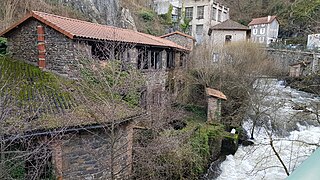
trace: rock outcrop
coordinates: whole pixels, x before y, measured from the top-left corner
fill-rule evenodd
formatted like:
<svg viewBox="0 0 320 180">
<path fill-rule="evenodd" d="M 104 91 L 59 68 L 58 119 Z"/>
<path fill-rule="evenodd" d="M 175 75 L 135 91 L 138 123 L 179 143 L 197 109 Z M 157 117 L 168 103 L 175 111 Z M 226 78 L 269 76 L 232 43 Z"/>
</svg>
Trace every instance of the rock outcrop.
<svg viewBox="0 0 320 180">
<path fill-rule="evenodd" d="M 62 3 L 74 9 L 79 11 L 88 17 L 91 21 L 103 24 L 110 25 L 118 27 L 136 30 L 136 28 L 135 23 L 131 14 L 130 10 L 121 7 L 120 4 L 119 0 L 59 0 L 61 4 Z"/>
</svg>

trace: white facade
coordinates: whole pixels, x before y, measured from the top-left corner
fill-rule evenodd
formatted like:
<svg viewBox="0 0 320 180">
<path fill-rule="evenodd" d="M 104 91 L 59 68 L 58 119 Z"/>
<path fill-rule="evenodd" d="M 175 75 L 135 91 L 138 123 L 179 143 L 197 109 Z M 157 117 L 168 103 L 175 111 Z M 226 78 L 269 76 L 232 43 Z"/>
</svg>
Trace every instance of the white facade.
<svg viewBox="0 0 320 180">
<path fill-rule="evenodd" d="M 310 34 L 312 35 L 308 35 L 307 48 L 311 50 L 315 49 L 319 49 L 320 47 L 320 34 Z"/>
<path fill-rule="evenodd" d="M 212 0 L 208 1 L 204 1 L 186 0 L 185 5 L 186 11 L 186 13 L 188 8 L 193 10 L 193 15 L 192 19 L 190 23 L 191 33 L 189 34 L 196 38 L 197 42 L 197 43 L 201 43 L 209 38 L 208 34 L 209 28 L 222 22 L 229 19 L 229 8 L 226 7 L 220 4 L 215 2 Z M 202 7 L 203 9 L 203 16 L 201 16 L 202 14 Z"/>
<path fill-rule="evenodd" d="M 249 25 L 249 27 L 251 30 L 251 37 L 252 41 L 257 43 L 264 44 L 267 46 L 271 43 L 277 41 L 279 28 L 279 23 L 277 19 L 275 17 L 270 23 L 269 21 L 271 17 L 272 16 L 268 16 L 268 21 L 264 23 L 259 24 Z"/>
<path fill-rule="evenodd" d="M 155 0 L 154 3 L 157 4 L 163 4 L 164 2 L 172 4 L 174 8 L 180 8 L 185 7 L 185 12 L 186 18 L 190 19 L 190 30 L 189 34 L 196 38 L 198 44 L 209 39 L 208 32 L 209 28 L 222 22 L 229 19 L 229 9 L 221 4 L 218 3 L 213 0 Z M 155 5 L 155 9 L 158 14 L 162 14 L 165 10 L 164 6 L 159 5 Z M 170 5 L 167 5 L 166 13 L 168 10 Z M 173 17 L 174 15 L 175 9 L 173 12 Z"/>
</svg>

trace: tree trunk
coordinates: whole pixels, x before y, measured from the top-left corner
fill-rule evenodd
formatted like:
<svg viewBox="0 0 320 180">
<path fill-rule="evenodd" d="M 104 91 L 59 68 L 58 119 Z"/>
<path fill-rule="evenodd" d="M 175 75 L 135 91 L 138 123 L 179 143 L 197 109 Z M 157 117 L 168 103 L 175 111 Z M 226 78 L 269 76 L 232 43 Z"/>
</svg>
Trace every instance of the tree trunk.
<svg viewBox="0 0 320 180">
<path fill-rule="evenodd" d="M 286 166 L 281 158 L 279 154 L 274 147 L 272 138 L 270 136 L 270 144 L 273 151 L 278 159 L 282 165 L 285 171 L 288 176 L 290 175 L 288 170 Z"/>
</svg>

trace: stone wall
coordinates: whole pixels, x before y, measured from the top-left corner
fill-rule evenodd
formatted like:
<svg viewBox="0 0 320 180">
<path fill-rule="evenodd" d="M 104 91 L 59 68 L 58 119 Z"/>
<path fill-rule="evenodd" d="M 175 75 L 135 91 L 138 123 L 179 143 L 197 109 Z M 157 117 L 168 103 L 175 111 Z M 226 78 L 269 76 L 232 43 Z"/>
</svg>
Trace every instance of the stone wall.
<svg viewBox="0 0 320 180">
<path fill-rule="evenodd" d="M 176 43 L 177 44 L 188 49 L 192 50 L 194 46 L 194 40 L 190 38 L 177 34 L 174 34 L 172 35 L 164 38 L 166 39 Z"/>
<path fill-rule="evenodd" d="M 38 60 L 37 37 L 37 26 L 41 25 L 44 27 L 45 35 L 46 63 L 46 69 L 53 72 L 70 77 L 76 77 L 78 72 L 78 60 L 89 53 L 88 50 L 91 48 L 83 42 L 74 41 L 65 36 L 59 32 L 36 20 L 30 19 L 8 34 L 8 52 L 14 59 L 18 59 L 34 65 L 38 67 Z"/>
<path fill-rule="evenodd" d="M 217 98 L 213 96 L 209 96 L 206 98 L 208 98 L 207 117 L 207 121 L 211 123 L 220 123 L 221 117 L 221 103 L 222 99 Z"/>
<path fill-rule="evenodd" d="M 109 130 L 106 134 L 106 129 L 100 129 L 83 131 L 73 134 L 65 135 L 59 143 L 55 142 L 52 144 L 53 152 L 53 158 L 57 177 L 62 177 L 62 179 L 74 180 L 83 179 L 89 180 L 90 179 L 110 179 L 111 175 L 111 150 L 113 149 L 114 153 L 114 161 L 113 166 L 114 170 L 114 174 L 116 174 L 116 179 L 126 179 L 131 175 L 132 155 L 133 128 L 131 123 L 127 123 L 117 129 L 114 138 L 116 142 L 114 148 L 111 147 L 111 138 Z"/>
<path fill-rule="evenodd" d="M 267 49 L 268 57 L 274 61 L 277 65 L 279 67 L 285 71 L 285 72 L 289 72 L 289 66 L 300 62 L 310 62 L 310 63 L 306 69 L 306 72 L 303 72 L 307 75 L 319 71 L 319 62 L 320 54 L 311 52 L 295 51 L 288 50 L 270 49 L 271 48 Z"/>
<path fill-rule="evenodd" d="M 16 59 L 23 60 L 37 66 L 38 60 L 37 38 L 37 25 L 39 25 L 40 24 L 35 21 L 26 21 L 26 22 L 19 26 L 19 28 L 14 29 L 7 37 L 8 41 L 8 45 L 7 50 L 12 57 Z"/>
</svg>

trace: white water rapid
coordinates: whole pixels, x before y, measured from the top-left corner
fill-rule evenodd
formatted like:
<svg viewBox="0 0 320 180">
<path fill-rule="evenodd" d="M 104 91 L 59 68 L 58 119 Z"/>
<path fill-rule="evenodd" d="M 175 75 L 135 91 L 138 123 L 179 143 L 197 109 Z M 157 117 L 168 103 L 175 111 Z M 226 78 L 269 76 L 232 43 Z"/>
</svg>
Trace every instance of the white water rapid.
<svg viewBox="0 0 320 180">
<path fill-rule="evenodd" d="M 270 146 L 270 139 L 267 132 L 269 133 L 274 141 L 274 147 L 289 170 L 291 172 L 308 157 L 318 147 L 311 144 L 320 144 L 320 125 L 316 120 L 316 108 L 320 109 L 320 98 L 312 94 L 299 91 L 283 86 L 280 81 L 268 79 L 260 82 L 257 90 L 260 94 L 257 98 L 253 100 L 254 107 L 259 107 L 259 112 L 263 112 L 264 116 L 260 116 L 261 122 L 268 122 L 267 125 L 258 124 L 255 128 L 254 137 L 254 145 L 245 147 L 240 146 L 235 154 L 227 156 L 226 160 L 220 165 L 221 173 L 217 180 L 281 180 L 286 178 L 287 176 L 283 167 Z M 257 111 L 251 110 L 243 125 L 249 135 L 252 128 L 252 120 Z M 270 128 L 261 128 L 261 126 L 268 127 Z"/>
</svg>

